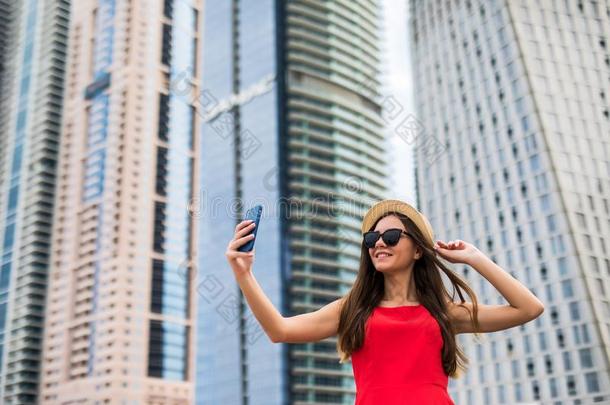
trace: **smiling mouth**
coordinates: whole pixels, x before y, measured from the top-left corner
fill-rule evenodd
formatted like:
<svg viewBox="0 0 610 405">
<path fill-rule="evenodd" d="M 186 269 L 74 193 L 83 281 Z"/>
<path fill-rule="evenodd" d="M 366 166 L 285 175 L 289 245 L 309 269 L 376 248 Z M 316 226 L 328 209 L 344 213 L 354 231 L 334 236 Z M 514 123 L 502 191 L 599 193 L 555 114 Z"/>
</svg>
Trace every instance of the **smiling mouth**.
<svg viewBox="0 0 610 405">
<path fill-rule="evenodd" d="M 377 255 L 376 256 L 377 259 L 387 258 L 393 256 L 390 254 L 385 253 L 381 253 Z"/>
</svg>

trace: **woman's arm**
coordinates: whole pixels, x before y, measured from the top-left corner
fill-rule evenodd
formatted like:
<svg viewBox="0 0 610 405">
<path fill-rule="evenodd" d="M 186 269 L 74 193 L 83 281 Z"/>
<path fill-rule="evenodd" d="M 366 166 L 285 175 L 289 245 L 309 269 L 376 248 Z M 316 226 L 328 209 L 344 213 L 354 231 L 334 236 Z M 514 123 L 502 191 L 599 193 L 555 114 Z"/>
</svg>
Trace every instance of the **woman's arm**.
<svg viewBox="0 0 610 405">
<path fill-rule="evenodd" d="M 286 318 L 282 316 L 265 294 L 252 273 L 246 273 L 236 278 L 239 285 L 254 315 L 273 343 L 302 343 L 318 341 L 328 337 L 336 335 L 337 331 L 342 298 L 338 299 L 315 311 Z"/>
<path fill-rule="evenodd" d="M 438 240 L 435 248 L 442 257 L 453 263 L 464 263 L 469 265 L 485 278 L 500 292 L 510 305 L 478 305 L 478 321 L 481 328 L 480 332 L 493 332 L 510 328 L 530 321 L 541 315 L 545 309 L 543 303 L 522 284 L 472 245 L 460 240 L 446 244 Z M 474 332 L 469 313 L 472 313 L 472 303 L 450 303 L 450 315 L 454 322 L 458 333 Z"/>
<path fill-rule="evenodd" d="M 236 280 L 252 312 L 271 341 L 275 343 L 279 342 L 282 336 L 284 319 L 280 312 L 275 307 L 265 294 L 252 273 L 248 272 L 240 275 L 236 275 Z"/>
<path fill-rule="evenodd" d="M 252 271 L 255 249 L 250 252 L 241 252 L 236 249 L 251 239 L 251 232 L 253 225 L 251 221 L 243 221 L 237 225 L 234 238 L 230 241 L 225 255 L 232 268 L 237 282 L 252 312 L 271 341 L 275 343 L 281 342 L 290 343 L 313 342 L 336 334 L 337 330 L 340 310 L 340 298 L 313 312 L 286 318 L 282 316 L 265 294 L 261 287 L 256 280 Z"/>
<path fill-rule="evenodd" d="M 482 253 L 465 262 L 472 267 L 492 284 L 510 304 L 514 308 L 535 318 L 541 314 L 544 310 L 544 305 L 529 289 L 507 272 Z"/>
</svg>

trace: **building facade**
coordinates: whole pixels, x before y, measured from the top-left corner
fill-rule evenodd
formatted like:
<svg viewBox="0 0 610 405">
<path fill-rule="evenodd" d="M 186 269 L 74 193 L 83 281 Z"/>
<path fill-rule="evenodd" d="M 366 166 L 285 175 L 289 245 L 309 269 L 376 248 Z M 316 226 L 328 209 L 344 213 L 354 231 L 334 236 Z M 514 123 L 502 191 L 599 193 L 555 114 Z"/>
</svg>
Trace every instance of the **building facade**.
<svg viewBox="0 0 610 405">
<path fill-rule="evenodd" d="M 44 318 L 44 308 L 49 266 L 51 226 L 52 222 L 58 151 L 62 112 L 65 59 L 70 2 L 66 0 L 53 0 L 35 1 L 0 1 L 0 93 L 2 97 L 0 108 L 0 403 L 9 404 L 36 403 L 39 384 Z"/>
<path fill-rule="evenodd" d="M 199 84 L 198 52 L 201 36 L 202 0 L 158 0 L 150 1 L 86 0 L 72 3 L 64 110 L 47 300 L 42 375 L 39 404 L 191 404 L 193 399 L 194 359 L 193 355 L 195 302 L 192 294 L 188 263 L 196 245 L 194 221 L 188 208 L 197 190 L 198 135 L 199 131 L 197 107 L 181 95 L 170 92 L 170 82 L 181 76 L 191 92 L 196 92 Z"/>
<path fill-rule="evenodd" d="M 380 47 L 380 6 L 377 1 L 241 1 L 210 0 L 206 2 L 202 90 L 198 103 L 204 111 L 201 153 L 201 192 L 197 207 L 200 231 L 196 278 L 198 298 L 196 404 L 265 404 L 352 403 L 356 396 L 350 363 L 339 365 L 335 337 L 307 344 L 275 344 L 265 335 L 241 293 L 223 253 L 246 209 L 257 203 L 264 205 L 256 242 L 255 277 L 275 307 L 284 317 L 311 312 L 347 293 L 358 269 L 361 239 L 360 222 L 372 202 L 386 197 L 388 186 L 386 147 L 378 95 Z"/>
<path fill-rule="evenodd" d="M 496 404 L 540 403 L 556 405 L 606 403 L 610 400 L 610 146 L 610 9 L 607 3 L 592 1 L 462 1 L 448 2 L 410 2 L 410 24 L 421 138 L 442 145 L 437 154 L 424 147 L 416 147 L 419 207 L 428 215 L 440 239 L 460 238 L 472 242 L 524 284 L 546 305 L 544 314 L 531 323 L 486 335 L 480 343 L 463 334 L 458 339 L 465 348 L 471 363 L 467 376 L 450 382 L 450 393 L 457 403 Z M 466 265 L 459 269 L 484 304 L 507 304 L 490 283 Z"/>
</svg>

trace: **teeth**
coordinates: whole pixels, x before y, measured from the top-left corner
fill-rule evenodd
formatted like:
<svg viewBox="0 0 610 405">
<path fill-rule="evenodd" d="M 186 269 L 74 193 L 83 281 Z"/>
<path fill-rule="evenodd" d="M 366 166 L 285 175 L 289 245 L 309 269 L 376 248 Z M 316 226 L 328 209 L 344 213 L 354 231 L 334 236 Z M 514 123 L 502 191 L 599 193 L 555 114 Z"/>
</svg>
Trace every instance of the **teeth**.
<svg viewBox="0 0 610 405">
<path fill-rule="evenodd" d="M 378 257 L 387 257 L 391 255 L 386 253 L 385 253 L 381 253 L 376 256 Z"/>
</svg>

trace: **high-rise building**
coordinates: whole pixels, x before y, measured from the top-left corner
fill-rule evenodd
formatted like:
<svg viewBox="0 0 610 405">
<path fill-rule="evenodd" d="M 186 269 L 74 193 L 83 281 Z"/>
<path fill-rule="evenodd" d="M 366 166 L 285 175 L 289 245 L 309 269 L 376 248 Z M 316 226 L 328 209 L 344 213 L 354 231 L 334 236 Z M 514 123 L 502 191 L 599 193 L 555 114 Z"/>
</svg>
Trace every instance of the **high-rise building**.
<svg viewBox="0 0 610 405">
<path fill-rule="evenodd" d="M 200 83 L 197 64 L 202 6 L 201 0 L 127 1 L 105 0 L 80 0 L 72 3 L 65 97 L 47 303 L 42 375 L 39 404 L 93 403 L 108 404 L 190 404 L 193 398 L 194 295 L 190 293 L 190 278 L 184 266 L 193 254 L 195 229 L 187 207 L 197 190 L 198 108 L 185 98 L 169 91 L 169 83 L 179 76 L 194 93 Z"/>
<path fill-rule="evenodd" d="M 37 397 L 43 334 L 45 297 L 51 247 L 50 239 L 56 178 L 56 167 L 62 112 L 62 98 L 69 11 L 69 0 L 19 1 L 0 1 L 0 265 L 0 404 L 36 404 Z"/>
<path fill-rule="evenodd" d="M 351 363 L 339 364 L 335 337 L 313 343 L 293 344 L 272 343 L 258 324 L 240 291 L 224 254 L 238 222 L 247 209 L 258 202 L 264 206 L 256 241 L 255 277 L 275 307 L 285 316 L 311 312 L 347 293 L 357 273 L 360 254 L 362 216 L 372 202 L 386 197 L 389 181 L 386 142 L 378 97 L 380 64 L 380 6 L 377 1 L 346 1 L 316 2 L 301 0 L 282 1 L 208 0 L 205 5 L 203 83 L 198 103 L 204 111 L 201 153 L 201 192 L 195 210 L 201 221 L 196 277 L 198 300 L 196 404 L 261 404 L 352 403 L 355 395 Z"/>
<path fill-rule="evenodd" d="M 4 82 L 6 82 L 7 74 L 6 68 L 5 66 L 7 62 L 8 45 L 11 37 L 11 23 L 13 20 L 12 12 L 14 8 L 14 3 L 9 0 L 0 0 L 0 86 Z"/>
<path fill-rule="evenodd" d="M 411 0 L 410 23 L 421 141 L 433 138 L 442 146 L 442 153 L 431 155 L 426 148 L 416 148 L 419 206 L 428 216 L 440 238 L 469 240 L 526 286 L 545 304 L 545 313 L 534 321 L 518 327 L 484 335 L 481 343 L 459 334 L 472 364 L 463 379 L 450 380 L 449 392 L 458 404 L 589 404 L 610 402 L 610 25 L 610 7 L 606 1 L 476 1 L 423 2 Z M 481 298 L 481 304 L 508 304 L 495 288 L 469 266 L 457 266 Z"/>
</svg>

